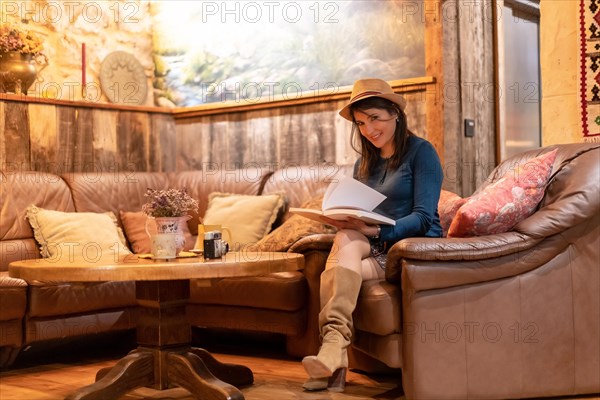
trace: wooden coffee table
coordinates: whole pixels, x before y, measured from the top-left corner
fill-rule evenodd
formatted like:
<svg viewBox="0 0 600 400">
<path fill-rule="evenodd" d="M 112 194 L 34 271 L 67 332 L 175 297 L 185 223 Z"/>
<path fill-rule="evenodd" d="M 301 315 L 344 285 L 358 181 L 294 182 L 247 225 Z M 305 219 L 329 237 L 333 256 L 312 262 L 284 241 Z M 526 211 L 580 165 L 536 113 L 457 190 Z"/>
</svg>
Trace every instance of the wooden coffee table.
<svg viewBox="0 0 600 400">
<path fill-rule="evenodd" d="M 191 347 L 191 328 L 186 316 L 186 305 L 189 299 L 191 279 L 210 279 L 230 277 L 256 276 L 276 272 L 303 269 L 304 259 L 301 254 L 265 252 L 231 252 L 225 258 L 206 261 L 200 257 L 175 259 L 170 261 L 158 261 L 130 256 L 115 262 L 90 263 L 84 262 L 58 263 L 49 259 L 38 259 L 12 262 L 9 266 L 9 275 L 29 282 L 40 281 L 94 282 L 105 281 L 135 281 L 137 301 L 141 308 L 137 326 L 137 336 L 138 348 L 117 362 L 115 366 L 98 371 L 95 382 L 66 397 L 70 400 L 81 399 L 115 399 L 136 388 L 146 386 L 162 390 L 175 386 L 185 388 L 198 399 L 244 399 L 243 393 L 235 387 L 253 384 L 253 372 L 246 366 L 220 363 L 207 350 Z"/>
</svg>

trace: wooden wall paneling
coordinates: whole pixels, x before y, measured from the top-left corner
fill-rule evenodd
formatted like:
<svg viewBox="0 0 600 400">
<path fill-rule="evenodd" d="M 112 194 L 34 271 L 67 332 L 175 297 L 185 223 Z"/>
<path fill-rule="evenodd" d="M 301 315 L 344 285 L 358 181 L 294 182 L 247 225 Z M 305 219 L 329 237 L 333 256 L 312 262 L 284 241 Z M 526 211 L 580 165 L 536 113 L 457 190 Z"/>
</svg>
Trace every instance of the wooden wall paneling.
<svg viewBox="0 0 600 400">
<path fill-rule="evenodd" d="M 443 189 L 465 196 L 471 194 L 463 192 L 463 182 L 462 167 L 463 159 L 462 138 L 463 134 L 462 127 L 462 117 L 460 93 L 460 45 L 458 37 L 458 23 L 459 3 L 446 0 L 441 4 L 448 15 L 442 18 L 442 36 L 441 40 L 442 46 L 442 68 L 443 72 L 442 81 L 436 84 L 432 94 L 442 102 L 444 139 L 444 160 L 443 164 L 444 174 Z"/>
<path fill-rule="evenodd" d="M 287 107 L 278 117 L 277 127 L 279 154 L 279 160 L 280 165 L 301 164 L 302 160 L 306 158 L 306 148 L 301 146 L 301 135 L 304 135 L 306 131 L 304 131 L 300 123 L 299 118 L 296 113 L 297 111 L 297 107 Z"/>
<path fill-rule="evenodd" d="M 5 170 L 6 162 L 6 151 L 5 134 L 4 136 L 5 130 L 5 119 L 4 115 L 5 111 L 5 103 L 0 100 L 0 171 Z"/>
<path fill-rule="evenodd" d="M 403 93 L 403 95 L 407 101 L 407 105 L 405 111 L 407 118 L 407 123 L 410 130 L 417 135 L 430 141 L 431 137 L 435 137 L 435 132 L 431 132 L 427 124 L 429 119 L 428 119 L 426 114 L 428 110 L 427 106 L 427 102 L 424 95 L 424 91 L 419 92 Z M 433 140 L 431 144 L 434 144 Z"/>
<path fill-rule="evenodd" d="M 117 145 L 117 123 L 118 111 L 105 110 L 101 109 L 95 109 L 92 114 L 93 144 L 94 157 L 96 169 L 103 172 L 115 173 L 119 170 L 118 152 Z"/>
<path fill-rule="evenodd" d="M 59 164 L 58 159 L 58 154 L 59 150 L 58 139 L 57 110 L 55 106 L 44 104 L 35 104 L 33 103 L 28 105 L 29 111 L 29 129 L 31 166 L 33 170 L 61 174 L 64 166 Z"/>
<path fill-rule="evenodd" d="M 57 136 L 58 150 L 56 162 L 61 174 L 65 174 L 80 171 L 80 166 L 75 165 L 77 157 L 76 152 L 78 151 L 77 144 L 77 123 L 76 108 L 72 107 L 58 106 L 56 107 L 57 119 Z"/>
<path fill-rule="evenodd" d="M 208 162 L 210 155 L 211 146 L 209 124 L 196 121 L 193 123 L 175 124 L 176 140 L 176 171 L 199 170 L 203 170 L 203 162 Z"/>
<path fill-rule="evenodd" d="M 425 14 L 425 68 L 427 76 L 433 76 L 435 80 L 432 91 L 424 87 L 424 96 L 420 96 L 425 104 L 425 112 L 417 115 L 425 115 L 426 137 L 432 144 L 437 151 L 443 165 L 445 159 L 444 148 L 444 124 L 443 120 L 444 110 L 444 103 L 439 95 L 444 84 L 443 73 L 443 49 L 441 45 L 443 36 L 443 31 L 441 7 L 443 1 L 439 0 L 424 0 Z M 437 10 L 430 14 L 429 9 Z"/>
<path fill-rule="evenodd" d="M 144 113 L 124 111 L 120 111 L 117 120 L 117 145 L 118 151 L 119 169 L 123 171 L 133 171 L 140 172 L 149 171 L 148 159 L 149 155 L 148 151 L 149 121 L 148 115 Z"/>
<path fill-rule="evenodd" d="M 459 51 L 461 55 L 459 60 L 460 66 L 460 74 L 459 89 L 461 101 L 461 122 L 460 127 L 461 133 L 460 140 L 463 158 L 460 160 L 461 190 L 463 194 L 469 195 L 475 190 L 475 177 L 474 170 L 476 169 L 477 157 L 475 150 L 475 145 L 476 137 L 468 138 L 464 136 L 464 119 L 471 119 L 475 121 L 475 127 L 476 133 L 481 130 L 481 120 L 477 118 L 478 114 L 473 91 L 474 85 L 480 84 L 478 64 L 477 58 L 472 50 L 474 45 L 478 43 L 478 36 L 481 32 L 481 22 L 478 14 L 473 15 L 473 6 L 471 13 L 470 18 L 465 18 L 458 15 L 459 23 L 459 41 L 460 47 Z"/>
<path fill-rule="evenodd" d="M 320 159 L 315 162 L 319 163 L 334 163 L 336 160 L 336 144 L 337 138 L 335 133 L 336 119 L 339 117 L 338 110 L 332 102 L 318 103 L 318 112 L 316 115 L 317 135 L 314 139 L 317 141 L 320 148 Z"/>
<path fill-rule="evenodd" d="M 496 159 L 498 143 L 496 136 L 497 129 L 496 128 L 496 104 L 495 87 L 497 86 L 495 72 L 496 67 L 495 62 L 496 57 L 492 56 L 496 53 L 495 36 L 495 24 L 493 8 L 497 6 L 494 1 L 482 2 L 483 16 L 482 15 L 483 26 L 483 33 L 482 40 L 483 50 L 482 54 L 487 56 L 481 56 L 483 80 L 486 84 L 481 88 L 479 96 L 483 104 L 481 108 L 482 118 L 482 130 L 480 133 L 480 139 L 477 143 L 477 153 L 481 155 L 481 167 L 478 171 L 476 178 L 476 187 L 485 181 L 497 164 Z"/>
<path fill-rule="evenodd" d="M 76 133 L 75 137 L 74 166 L 75 171 L 80 172 L 88 172 L 95 173 L 97 167 L 94 156 L 93 117 L 93 110 L 89 108 L 76 108 L 75 111 Z"/>
<path fill-rule="evenodd" d="M 325 162 L 333 162 L 335 158 L 335 137 L 332 130 L 325 131 L 324 127 L 333 127 L 334 112 L 327 110 L 323 110 L 318 103 L 305 106 L 297 106 L 287 107 L 280 117 L 279 125 L 280 137 L 280 158 L 279 162 L 283 165 L 319 164 Z M 333 121 L 323 123 L 322 119 Z"/>
<path fill-rule="evenodd" d="M 150 157 L 149 158 L 149 165 L 150 171 L 167 172 L 172 172 L 176 171 L 177 165 L 176 159 L 177 139 L 174 120 L 172 116 L 164 114 L 152 114 L 150 117 L 151 125 L 148 144 Z"/>
<path fill-rule="evenodd" d="M 274 164 L 280 168 L 287 165 L 314 164 L 329 162 L 341 164 L 353 164 L 358 156 L 351 145 L 351 124 L 338 115 L 338 111 L 345 105 L 350 94 L 349 89 L 347 94 L 326 97 L 317 101 L 303 99 L 283 104 L 257 107 L 226 107 L 220 112 L 212 107 L 194 110 L 184 113 L 180 109 L 175 115 L 177 138 L 177 169 L 199 169 L 201 165 L 208 162 L 216 164 L 223 168 L 230 168 L 255 163 Z M 417 79 L 413 82 L 406 82 L 404 92 L 410 102 L 420 101 L 410 106 L 407 115 L 414 131 L 425 138 L 427 133 L 426 106 L 424 95 L 427 87 L 433 83 L 435 79 L 426 77 Z"/>
<path fill-rule="evenodd" d="M 31 170 L 30 156 L 29 151 L 30 147 L 29 128 L 29 117 L 27 103 L 21 103 L 5 102 L 3 108 L 3 135 L 4 159 L 2 163 L 2 169 L 6 171 L 25 170 Z"/>
<path fill-rule="evenodd" d="M 275 160 L 277 167 L 282 166 L 281 158 L 282 158 L 281 152 L 282 148 L 281 144 L 283 139 L 280 128 L 282 124 L 282 115 L 286 109 L 280 108 L 276 109 L 270 110 L 269 115 L 270 115 L 272 132 L 274 143 L 275 148 L 274 152 Z"/>
<path fill-rule="evenodd" d="M 275 122 L 271 115 L 272 113 L 267 110 L 260 110 L 247 113 L 244 129 L 247 139 L 245 148 L 243 150 L 242 158 L 244 166 L 255 166 L 260 168 L 277 163 L 277 142 L 276 137 Z"/>
<path fill-rule="evenodd" d="M 233 162 L 230 162 L 231 158 L 229 154 L 231 150 L 228 133 L 230 124 L 228 118 L 224 118 L 224 116 L 210 116 L 207 120 L 208 125 L 210 146 L 209 156 L 207 160 L 203 161 L 204 164 L 209 163 L 211 169 L 217 168 L 221 169 L 230 168 L 234 168 Z M 241 131 L 239 134 L 242 135 Z"/>
<path fill-rule="evenodd" d="M 352 147 L 351 143 L 352 129 L 352 123 L 341 117 L 337 112 L 346 104 L 346 100 L 331 103 L 335 111 L 334 116 L 335 116 L 333 129 L 335 138 L 335 157 L 334 162 L 339 165 L 343 165 L 354 164 L 358 156 L 356 152 Z"/>
<path fill-rule="evenodd" d="M 227 143 L 225 147 L 221 147 L 213 157 L 221 166 L 222 169 L 234 169 L 241 168 L 244 163 L 244 156 L 245 150 L 248 146 L 251 139 L 248 135 L 246 130 L 247 112 L 242 112 L 240 113 L 234 113 L 227 116 L 227 127 L 222 133 L 227 137 L 221 138 Z"/>
<path fill-rule="evenodd" d="M 485 179 L 490 161 L 494 162 L 495 145 L 494 136 L 494 112 L 493 89 L 491 98 L 484 96 L 494 82 L 492 57 L 481 57 L 482 54 L 493 54 L 493 37 L 491 15 L 491 2 L 476 3 L 470 8 L 471 12 L 459 14 L 460 72 L 461 79 L 460 83 L 462 114 L 463 119 L 473 119 L 475 123 L 475 137 L 465 137 L 461 134 L 461 143 L 463 151 L 462 168 L 462 193 L 468 195 L 472 194 L 478 185 Z"/>
</svg>

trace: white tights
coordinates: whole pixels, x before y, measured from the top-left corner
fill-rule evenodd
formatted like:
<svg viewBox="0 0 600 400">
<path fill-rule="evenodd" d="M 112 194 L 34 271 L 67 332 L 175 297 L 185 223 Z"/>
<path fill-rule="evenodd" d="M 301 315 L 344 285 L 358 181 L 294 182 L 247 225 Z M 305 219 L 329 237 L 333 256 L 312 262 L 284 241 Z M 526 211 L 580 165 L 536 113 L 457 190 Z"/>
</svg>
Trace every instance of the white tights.
<svg viewBox="0 0 600 400">
<path fill-rule="evenodd" d="M 370 253 L 370 244 L 367 238 L 359 231 L 342 229 L 337 232 L 334 241 L 332 249 L 328 257 L 325 268 L 328 269 L 335 266 L 339 266 L 353 270 L 362 276 L 363 280 L 382 279 L 385 277 L 384 271 Z"/>
</svg>

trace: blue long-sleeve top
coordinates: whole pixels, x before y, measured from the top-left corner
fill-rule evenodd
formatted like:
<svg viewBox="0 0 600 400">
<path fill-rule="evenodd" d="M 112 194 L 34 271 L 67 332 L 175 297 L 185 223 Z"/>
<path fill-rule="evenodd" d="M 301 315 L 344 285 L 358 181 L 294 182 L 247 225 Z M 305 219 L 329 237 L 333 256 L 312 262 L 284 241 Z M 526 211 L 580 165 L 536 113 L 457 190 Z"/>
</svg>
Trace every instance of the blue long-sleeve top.
<svg viewBox="0 0 600 400">
<path fill-rule="evenodd" d="M 380 157 L 374 169 L 368 179 L 361 181 L 387 197 L 374 211 L 396 220 L 395 226 L 381 225 L 380 241 L 387 244 L 386 249 L 399 240 L 409 237 L 441 237 L 442 232 L 437 209 L 443 177 L 442 167 L 438 156 L 432 145 L 424 139 L 414 136 L 409 136 L 406 150 L 402 163 L 397 170 L 386 170 L 387 160 Z M 354 166 L 354 177 L 358 179 L 357 174 L 360 158 Z"/>
</svg>

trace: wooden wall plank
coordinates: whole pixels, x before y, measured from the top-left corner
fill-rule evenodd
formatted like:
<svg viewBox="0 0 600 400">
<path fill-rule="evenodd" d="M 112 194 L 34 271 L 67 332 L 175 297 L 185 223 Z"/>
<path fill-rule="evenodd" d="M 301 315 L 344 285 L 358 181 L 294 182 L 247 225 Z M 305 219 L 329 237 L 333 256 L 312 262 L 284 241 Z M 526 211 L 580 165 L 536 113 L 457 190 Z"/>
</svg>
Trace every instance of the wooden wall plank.
<svg viewBox="0 0 600 400">
<path fill-rule="evenodd" d="M 460 140 L 462 152 L 461 167 L 461 190 L 463 196 L 471 195 L 474 191 L 486 178 L 490 163 L 495 163 L 495 134 L 494 103 L 493 98 L 486 99 L 486 90 L 494 85 L 494 72 L 493 57 L 481 57 L 481 54 L 494 54 L 493 41 L 493 25 L 494 21 L 490 19 L 492 2 L 475 3 L 468 15 L 461 12 L 458 16 L 459 22 L 460 86 L 461 109 L 462 119 Z M 464 137 L 464 119 L 471 119 L 475 121 L 475 137 Z"/>
<path fill-rule="evenodd" d="M 222 118 L 222 116 L 211 116 L 209 119 L 209 124 L 208 128 L 209 132 L 209 144 L 210 150 L 208 159 L 204 161 L 216 166 L 222 169 L 227 168 L 231 168 L 234 166 L 228 165 L 229 158 L 227 154 L 230 148 L 227 133 L 229 124 L 228 120 Z"/>
<path fill-rule="evenodd" d="M 176 140 L 176 171 L 199 170 L 205 170 L 204 164 L 209 162 L 211 141 L 210 140 L 210 128 L 209 124 L 196 123 L 192 124 L 179 124 L 175 126 Z"/>
<path fill-rule="evenodd" d="M 77 127 L 76 108 L 59 106 L 57 109 L 57 118 L 58 130 L 57 135 L 58 147 L 57 162 L 62 173 L 67 173 L 78 172 L 75 163 L 77 148 L 76 136 L 77 134 Z"/>
<path fill-rule="evenodd" d="M 487 57 L 480 57 L 482 64 L 482 73 L 484 85 L 480 91 L 480 101 L 483 105 L 482 110 L 482 137 L 478 144 L 476 151 L 481 159 L 481 167 L 478 171 L 476 178 L 474 189 L 483 183 L 497 164 L 496 154 L 498 145 L 496 135 L 497 130 L 496 127 L 497 122 L 496 117 L 496 103 L 493 89 L 496 85 L 495 66 L 495 61 L 496 57 L 490 56 L 496 54 L 495 27 L 496 20 L 490 16 L 494 15 L 493 10 L 497 5 L 493 2 L 482 2 L 482 13 L 481 17 L 483 22 L 482 38 L 483 54 L 491 55 Z"/>
<path fill-rule="evenodd" d="M 460 92 L 460 51 L 458 35 L 458 21 L 457 16 L 460 11 L 460 3 L 444 1 L 443 7 L 449 17 L 442 19 L 441 41 L 442 45 L 443 82 L 433 90 L 433 95 L 437 96 L 443 107 L 444 155 L 444 179 L 442 188 L 451 191 L 460 195 L 464 195 L 462 188 L 463 175 L 462 170 L 463 157 L 462 140 L 462 118 Z"/>
<path fill-rule="evenodd" d="M 28 106 L 24 103 L 5 103 L 4 112 L 4 130 L 3 134 L 4 138 L 5 158 L 2 166 L 4 170 L 31 170 L 30 155 L 30 143 L 29 120 Z"/>
<path fill-rule="evenodd" d="M 0 101 L 0 170 L 5 170 L 6 162 L 6 146 L 5 133 L 4 135 L 5 129 L 5 103 Z"/>
<path fill-rule="evenodd" d="M 336 164 L 343 165 L 354 164 L 358 156 L 356 152 L 352 147 L 352 123 L 341 117 L 336 111 L 333 128 L 335 137 L 335 156 L 334 161 Z M 336 110 L 339 110 L 347 103 L 347 100 L 332 103 L 332 107 Z"/>
<path fill-rule="evenodd" d="M 242 164 L 245 166 L 254 166 L 262 168 L 265 165 L 271 165 L 278 162 L 277 156 L 278 152 L 277 149 L 276 130 L 273 129 L 274 121 L 269 110 L 260 110 L 246 114 L 248 117 L 245 122 L 244 130 L 246 133 L 246 146 L 242 151 Z"/>
<path fill-rule="evenodd" d="M 237 113 L 227 115 L 227 125 L 223 132 L 225 136 L 223 139 L 226 147 L 218 147 L 213 156 L 214 160 L 213 161 L 219 162 L 220 159 L 223 165 L 222 168 L 227 169 L 242 168 L 243 162 L 244 149 L 248 145 L 249 139 L 244 129 L 247 118 L 247 112 Z"/>
<path fill-rule="evenodd" d="M 93 125 L 93 110 L 86 108 L 77 108 L 75 113 L 76 123 L 76 131 L 75 140 L 76 150 L 74 153 L 74 168 L 76 172 L 95 172 L 98 166 L 95 165 L 94 150 Z"/>
<path fill-rule="evenodd" d="M 59 149 L 58 142 L 57 110 L 55 106 L 43 104 L 35 104 L 29 104 L 29 112 L 30 146 L 30 150 L 32 166 L 34 170 L 61 174 L 63 167 L 59 162 L 58 153 Z"/>
<path fill-rule="evenodd" d="M 149 127 L 149 118 L 147 114 L 135 112 L 122 111 L 118 113 L 117 124 L 117 142 L 119 170 L 124 171 L 134 171 L 138 172 L 145 171 L 149 171 L 148 149 Z"/>
<path fill-rule="evenodd" d="M 92 114 L 93 144 L 94 161 L 98 170 L 111 173 L 118 171 L 119 162 L 118 159 L 117 136 L 117 125 L 118 111 L 105 110 L 101 109 L 95 109 Z"/>
<path fill-rule="evenodd" d="M 291 164 L 296 165 L 302 164 L 302 160 L 309 159 L 307 146 L 302 137 L 310 135 L 311 129 L 309 126 L 303 128 L 301 118 L 298 114 L 299 107 L 288 107 L 285 114 L 282 113 L 279 117 L 277 126 L 279 139 L 279 163 L 285 165 Z"/>
<path fill-rule="evenodd" d="M 438 94 L 441 93 L 444 86 L 443 65 L 443 48 L 441 45 L 443 36 L 442 9 L 442 0 L 424 0 L 424 6 L 427 11 L 432 9 L 438 11 L 433 13 L 429 12 L 425 12 L 425 49 L 426 75 L 436 78 L 432 89 L 428 89 L 425 93 L 425 112 L 419 115 L 425 115 L 426 137 L 432 144 L 437 151 L 443 165 L 445 157 L 444 150 L 444 103 L 442 99 Z"/>
<path fill-rule="evenodd" d="M 163 172 L 172 172 L 176 170 L 176 159 L 177 137 L 175 127 L 174 119 L 170 116 L 162 114 L 155 114 L 150 117 L 151 128 L 148 145 L 149 153 L 149 158 L 148 162 L 150 171 Z"/>
</svg>

